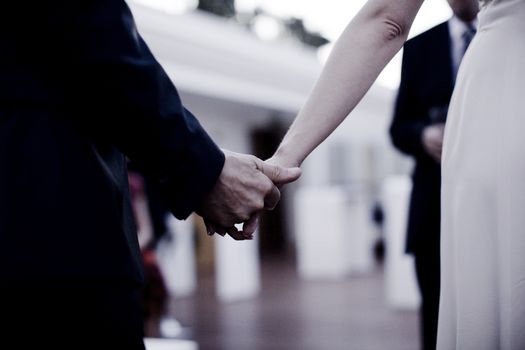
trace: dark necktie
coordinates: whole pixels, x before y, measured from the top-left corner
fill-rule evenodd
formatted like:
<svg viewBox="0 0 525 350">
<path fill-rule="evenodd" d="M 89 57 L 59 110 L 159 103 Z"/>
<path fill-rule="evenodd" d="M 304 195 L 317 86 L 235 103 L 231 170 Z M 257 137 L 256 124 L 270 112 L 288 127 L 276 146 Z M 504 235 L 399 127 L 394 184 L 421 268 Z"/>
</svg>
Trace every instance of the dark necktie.
<svg viewBox="0 0 525 350">
<path fill-rule="evenodd" d="M 470 44 L 476 33 L 476 29 L 472 24 L 468 24 L 467 27 L 462 36 L 463 42 L 463 50 L 462 55 L 464 55 L 468 48 L 468 47 Z"/>
</svg>

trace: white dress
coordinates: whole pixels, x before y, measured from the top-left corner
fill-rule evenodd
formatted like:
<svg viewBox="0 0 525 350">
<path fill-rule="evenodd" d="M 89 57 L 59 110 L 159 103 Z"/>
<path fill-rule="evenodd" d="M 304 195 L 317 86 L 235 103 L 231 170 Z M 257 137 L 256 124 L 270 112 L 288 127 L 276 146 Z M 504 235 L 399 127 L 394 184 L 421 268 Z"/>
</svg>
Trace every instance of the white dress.
<svg viewBox="0 0 525 350">
<path fill-rule="evenodd" d="M 446 127 L 443 158 L 442 213 L 442 273 L 438 339 L 439 350 L 518 350 L 525 349 L 525 0 L 492 0 L 484 3 L 479 16 L 479 30 L 463 60 L 452 100 Z"/>
</svg>

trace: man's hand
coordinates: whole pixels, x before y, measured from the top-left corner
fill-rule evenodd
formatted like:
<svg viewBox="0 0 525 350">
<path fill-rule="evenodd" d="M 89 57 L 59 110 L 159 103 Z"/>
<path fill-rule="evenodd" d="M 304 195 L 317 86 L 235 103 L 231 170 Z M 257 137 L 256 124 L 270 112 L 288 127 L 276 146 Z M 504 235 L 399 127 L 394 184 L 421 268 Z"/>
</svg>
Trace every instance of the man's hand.
<svg viewBox="0 0 525 350">
<path fill-rule="evenodd" d="M 284 184 L 297 180 L 301 173 L 300 168 L 288 168 L 267 164 L 256 157 L 252 156 L 225 151 L 226 160 L 221 174 L 215 186 L 211 192 L 205 199 L 197 213 L 205 219 L 209 235 L 217 232 L 222 235 L 227 233 L 236 240 L 251 239 L 257 225 L 257 213 L 264 209 L 273 209 L 277 204 L 280 198 L 280 192 L 274 183 Z M 243 231 L 238 231 L 234 224 L 244 223 Z"/>
<path fill-rule="evenodd" d="M 444 130 L 445 124 L 440 123 L 428 126 L 423 130 L 422 137 L 422 142 L 423 146 L 426 151 L 436 162 L 441 163 L 442 148 L 443 144 Z"/>
<path fill-rule="evenodd" d="M 217 226 L 205 220 L 205 222 L 209 235 L 212 235 L 216 232 L 222 236 L 223 236 L 227 233 L 236 240 L 251 239 L 260 222 L 261 212 L 254 213 L 251 218 L 243 224 L 243 230 L 240 232 L 234 227 L 228 230 Z M 262 167 L 264 173 L 275 180 L 274 185 L 278 187 L 279 190 L 285 185 L 298 179 L 298 177 L 291 181 L 287 178 L 283 178 L 285 181 L 283 182 L 278 179 L 281 177 L 276 174 L 272 175 L 272 171 L 277 171 L 293 163 L 281 156 L 274 155 L 269 159 L 267 159 Z M 298 168 L 297 166 L 292 166 L 287 169 L 293 169 Z"/>
</svg>

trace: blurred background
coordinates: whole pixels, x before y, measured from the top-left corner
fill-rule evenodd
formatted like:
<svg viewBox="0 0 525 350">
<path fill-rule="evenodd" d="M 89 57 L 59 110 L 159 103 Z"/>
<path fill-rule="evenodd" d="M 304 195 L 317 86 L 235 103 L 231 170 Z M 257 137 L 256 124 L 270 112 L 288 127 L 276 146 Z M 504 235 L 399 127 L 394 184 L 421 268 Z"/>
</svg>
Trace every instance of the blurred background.
<svg viewBox="0 0 525 350">
<path fill-rule="evenodd" d="M 150 211 L 142 227 L 153 226 L 155 244 L 149 244 L 145 263 L 152 262 L 150 299 L 157 300 L 147 331 L 149 347 L 161 348 L 167 339 L 184 339 L 176 349 L 419 349 L 418 307 L 420 302 L 411 257 L 404 254 L 406 223 L 411 182 L 409 175 L 414 164 L 393 148 L 388 135 L 400 73 L 401 52 L 384 71 L 360 105 L 327 141 L 306 160 L 301 181 L 284 189 L 282 203 L 273 212 L 265 213 L 255 242 L 235 242 L 229 238 L 208 237 L 198 216 L 181 223 L 160 211 Z M 238 152 L 252 153 L 263 159 L 270 157 L 309 93 L 335 40 L 366 1 L 306 0 L 128 0 L 140 32 L 181 93 L 183 100 L 221 147 Z M 412 29 L 411 37 L 450 18 L 451 12 L 445 0 L 427 0 Z M 152 206 L 156 198 L 145 196 Z"/>
</svg>

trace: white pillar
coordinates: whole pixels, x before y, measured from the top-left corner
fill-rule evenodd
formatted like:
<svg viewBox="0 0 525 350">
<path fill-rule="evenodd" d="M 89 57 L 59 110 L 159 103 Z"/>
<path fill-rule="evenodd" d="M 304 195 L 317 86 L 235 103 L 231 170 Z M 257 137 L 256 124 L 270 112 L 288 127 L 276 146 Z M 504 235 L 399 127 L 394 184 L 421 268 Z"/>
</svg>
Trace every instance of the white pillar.
<svg viewBox="0 0 525 350">
<path fill-rule="evenodd" d="M 192 216 L 185 221 L 181 221 L 170 215 L 167 219 L 168 239 L 161 240 L 157 249 L 157 257 L 163 273 L 168 290 L 170 294 L 176 297 L 184 297 L 193 294 L 197 287 L 196 268 L 195 245 L 194 241 L 195 235 Z"/>
<path fill-rule="evenodd" d="M 371 271 L 374 266 L 374 259 L 373 248 L 375 235 L 372 218 L 372 208 L 369 196 L 363 189 L 358 189 L 348 192 L 347 216 L 346 233 L 349 242 L 348 251 L 350 262 L 350 268 L 352 273 L 362 274 Z"/>
<path fill-rule="evenodd" d="M 386 300 L 389 306 L 394 308 L 409 309 L 417 309 L 420 303 L 420 298 L 417 286 L 413 258 L 405 253 L 405 241 L 407 225 L 409 202 L 412 184 L 410 178 L 406 176 L 394 176 L 386 180 L 383 186 L 382 194 L 385 216 L 385 235 L 386 251 L 385 268 L 386 290 Z"/>
<path fill-rule="evenodd" d="M 144 341 L 146 350 L 198 350 L 199 348 L 198 344 L 195 342 L 187 340 L 167 339 L 146 338 Z"/>
<path fill-rule="evenodd" d="M 352 273 L 362 273 L 370 271 L 374 263 L 372 247 L 373 243 L 373 231 L 369 204 L 367 197 L 363 191 L 359 189 L 351 190 L 342 186 L 309 186 L 298 188 L 295 199 L 295 221 L 298 261 L 298 269 L 301 277 L 307 279 L 343 278 Z"/>
<path fill-rule="evenodd" d="M 260 281 L 260 270 L 257 238 L 252 241 L 236 241 L 228 236 L 222 237 L 216 235 L 215 241 L 216 253 L 216 270 L 217 292 L 218 297 L 223 301 L 230 302 L 252 298 L 258 295 L 261 288 Z M 258 233 L 257 231 L 254 236 L 257 237 Z"/>
<path fill-rule="evenodd" d="M 343 278 L 351 271 L 351 261 L 349 233 L 352 223 L 348 216 L 346 194 L 342 188 L 336 186 L 330 187 L 324 186 L 322 187 L 302 187 L 297 191 L 295 199 L 295 220 L 298 262 L 299 273 L 302 278 L 309 279 Z"/>
</svg>

